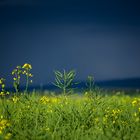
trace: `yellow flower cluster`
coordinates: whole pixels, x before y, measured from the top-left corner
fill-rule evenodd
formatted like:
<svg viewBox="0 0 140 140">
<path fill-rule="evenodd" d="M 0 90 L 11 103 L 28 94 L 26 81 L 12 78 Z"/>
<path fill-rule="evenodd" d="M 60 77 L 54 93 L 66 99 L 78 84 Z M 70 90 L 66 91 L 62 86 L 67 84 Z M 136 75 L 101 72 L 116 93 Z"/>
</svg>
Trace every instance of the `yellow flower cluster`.
<svg viewBox="0 0 140 140">
<path fill-rule="evenodd" d="M 119 109 L 113 109 L 112 112 L 112 116 L 115 116 L 121 112 L 121 110 Z"/>
<path fill-rule="evenodd" d="M 22 74 L 25 75 L 27 76 L 25 77 L 33 77 L 32 73 L 30 73 L 30 71 L 32 68 L 32 66 L 30 64 L 26 63 L 22 66 L 23 70 Z M 30 83 L 32 83 L 32 80 L 30 80 Z"/>
<path fill-rule="evenodd" d="M 26 77 L 26 91 L 27 91 L 29 83 L 29 82 L 32 83 L 32 80 L 28 78 L 32 77 L 33 77 L 33 76 L 30 71 L 32 68 L 32 66 L 30 64 L 26 63 L 22 66 L 17 66 L 12 72 L 13 77 L 14 75 L 13 80 L 14 80 L 13 84 L 15 89 L 18 94 L 19 90 L 20 84 L 21 75 L 25 75 Z"/>
<path fill-rule="evenodd" d="M 60 102 L 60 99 L 55 97 L 50 97 L 44 96 L 40 98 L 40 102 L 43 104 L 47 104 L 50 103 L 55 104 Z"/>
<path fill-rule="evenodd" d="M 12 100 L 15 104 L 16 103 L 19 101 L 19 97 L 15 96 L 12 98 Z"/>
<path fill-rule="evenodd" d="M 21 66 L 17 66 L 12 72 L 12 75 L 15 75 L 15 79 L 13 77 L 14 80 L 18 79 L 20 79 L 20 74 L 22 73 Z"/>
<path fill-rule="evenodd" d="M 9 94 L 9 92 L 7 91 L 5 91 L 5 82 L 4 84 L 5 80 L 6 79 L 2 78 L 0 80 L 1 91 L 0 92 L 0 96 L 4 96 Z"/>
<path fill-rule="evenodd" d="M 60 99 L 59 99 L 55 97 L 51 98 L 51 103 L 56 103 L 60 102 Z"/>
<path fill-rule="evenodd" d="M 119 118 L 119 116 L 122 112 L 122 110 L 115 108 L 116 109 L 112 109 L 109 107 L 108 106 L 106 110 L 105 108 L 105 114 L 102 119 L 104 125 L 105 124 L 107 128 L 108 124 L 108 120 L 109 122 L 111 120 L 114 125 L 116 123 L 118 118 Z"/>
<path fill-rule="evenodd" d="M 32 74 L 27 72 L 27 71 L 24 70 L 22 73 L 23 74 L 27 75 L 25 76 L 33 77 L 33 75 Z"/>
<path fill-rule="evenodd" d="M 7 91 L 5 92 L 1 91 L 0 94 L 0 96 L 5 96 L 11 94 Z"/>
<path fill-rule="evenodd" d="M 6 128 L 6 127 L 10 126 L 10 122 L 9 124 L 8 120 L 2 119 L 0 121 L 0 134 L 4 133 L 3 132 Z"/>
<path fill-rule="evenodd" d="M 0 123 L 0 135 L 5 136 L 3 138 L 4 140 L 8 140 L 11 139 L 12 134 L 10 133 L 5 134 L 5 129 L 10 126 L 10 124 L 8 120 L 4 119 L 3 120 L 3 116 L 1 116 Z"/>
<path fill-rule="evenodd" d="M 21 73 L 21 66 L 17 66 L 12 72 L 12 75 L 19 74 Z"/>
<path fill-rule="evenodd" d="M 50 102 L 50 99 L 46 96 L 42 96 L 44 97 L 41 97 L 40 101 L 42 104 L 46 104 Z"/>
<path fill-rule="evenodd" d="M 7 133 L 4 138 L 6 140 L 12 139 L 11 138 L 12 134 L 11 133 Z"/>
<path fill-rule="evenodd" d="M 135 98 L 132 102 L 132 106 L 135 106 L 140 105 L 140 99 L 139 98 Z"/>
<path fill-rule="evenodd" d="M 13 83 L 14 87 L 17 93 L 18 92 L 19 92 L 20 79 L 21 79 L 22 70 L 21 66 L 17 66 L 12 72 L 14 82 Z"/>
<path fill-rule="evenodd" d="M 26 63 L 21 67 L 24 69 L 32 69 L 32 66 L 30 64 Z"/>
<path fill-rule="evenodd" d="M 4 78 L 0 78 L 0 84 L 2 89 L 5 88 L 5 83 L 4 85 L 5 79 Z"/>
</svg>

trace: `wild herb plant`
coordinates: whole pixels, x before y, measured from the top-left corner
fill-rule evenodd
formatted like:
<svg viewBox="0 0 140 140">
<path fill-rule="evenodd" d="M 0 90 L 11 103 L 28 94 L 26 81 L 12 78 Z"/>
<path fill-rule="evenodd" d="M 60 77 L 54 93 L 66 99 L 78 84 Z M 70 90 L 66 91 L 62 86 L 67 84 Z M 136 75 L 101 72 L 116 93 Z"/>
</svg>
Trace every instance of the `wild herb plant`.
<svg viewBox="0 0 140 140">
<path fill-rule="evenodd" d="M 0 95 L 3 96 L 5 92 L 5 83 L 4 85 L 5 79 L 4 78 L 0 78 L 0 84 L 1 88 L 0 86 L 1 90 Z"/>
<path fill-rule="evenodd" d="M 33 77 L 32 73 L 30 72 L 32 68 L 32 66 L 30 64 L 26 63 L 22 66 L 23 72 L 23 73 L 26 77 L 26 83 L 25 94 L 28 90 L 29 82 L 32 83 L 32 79 L 31 81 L 30 78 Z"/>
<path fill-rule="evenodd" d="M 22 73 L 22 69 L 21 66 L 17 66 L 12 72 L 13 77 L 14 75 L 13 80 L 14 80 L 13 85 L 15 89 L 16 93 L 19 93 L 20 85 L 20 81 Z"/>
<path fill-rule="evenodd" d="M 0 78 L 0 90 L 1 88 L 0 95 L 1 97 L 5 97 L 4 96 L 9 94 L 9 92 L 5 90 L 5 79 L 4 78 Z"/>
<path fill-rule="evenodd" d="M 61 72 L 57 70 L 55 72 L 54 70 L 55 78 L 55 83 L 53 83 L 54 85 L 62 90 L 64 95 L 68 92 L 67 91 L 71 89 L 71 87 L 74 83 L 73 82 L 76 75 L 76 72 L 73 70 L 72 70 L 68 72 L 67 73 L 64 69 L 63 72 Z"/>
<path fill-rule="evenodd" d="M 29 91 L 28 90 L 29 82 L 33 83 L 31 82 L 33 81 L 28 78 L 32 77 L 33 77 L 33 76 L 30 71 L 32 68 L 33 67 L 29 64 L 26 63 L 22 66 L 17 66 L 12 72 L 13 77 L 14 75 L 13 80 L 14 80 L 13 85 L 15 89 L 16 93 L 19 93 L 20 87 L 21 75 L 25 75 L 26 77 L 26 85 L 25 92 Z"/>
<path fill-rule="evenodd" d="M 2 113 L 6 115 L 4 116 L 7 118 L 10 116 L 7 103 L 6 100 L 6 96 L 10 94 L 7 90 L 6 92 L 5 85 L 5 79 L 4 78 L 0 78 L 0 84 L 1 88 L 0 86 L 1 90 L 0 93 L 1 103 L 2 109 Z M 1 130 L 1 126 L 0 128 Z"/>
<path fill-rule="evenodd" d="M 88 76 L 87 79 L 86 85 L 88 89 L 89 93 L 93 93 L 92 92 L 94 88 L 94 77 L 92 76 Z"/>
<path fill-rule="evenodd" d="M 19 96 L 12 96 L 5 98 L 8 93 L 5 88 L 5 79 L 0 78 L 0 94 L 2 98 L 0 98 L 0 139 L 5 140 L 47 140 L 82 140 L 86 139 L 91 140 L 118 140 L 122 139 L 127 140 L 140 140 L 140 95 L 134 96 L 136 95 L 131 96 L 122 94 L 120 91 L 119 95 L 117 91 L 114 95 L 98 96 L 95 98 L 89 98 L 89 96 L 80 95 L 62 96 L 64 95 L 54 96 L 56 95 L 51 96 L 47 91 L 42 97 L 41 92 L 33 93 L 28 95 L 28 99 L 22 94 Z M 75 71 L 71 71 L 67 72 L 64 70 L 63 72 L 55 71 L 55 84 L 58 88 L 62 89 L 64 94 L 70 89 L 76 74 Z M 21 70 L 26 76 L 27 79 L 26 92 L 28 88 L 29 79 L 33 75 L 29 72 L 32 68 L 30 64 L 25 64 Z M 92 76 L 88 76 L 87 86 L 88 88 L 88 93 L 92 92 L 93 89 L 98 95 L 99 91 L 94 85 L 94 79 Z"/>
<path fill-rule="evenodd" d="M 45 95 L 43 97 L 39 91 L 38 94 L 30 94 L 28 101 L 21 94 L 18 99 L 13 100 L 13 96 L 4 101 L 7 103 L 10 116 L 9 118 L 6 118 L 6 112 L 2 112 L 3 108 L 0 98 L 0 112 L 1 113 L 0 120 L 0 139 L 6 139 L 5 137 L 9 135 L 11 140 L 46 140 L 82 140 L 86 139 L 91 140 L 122 140 L 120 139 L 129 140 L 140 140 L 140 96 L 130 96 L 122 95 L 124 96 L 112 95 L 114 96 L 109 95 L 98 99 L 93 101 L 92 99 L 85 96 L 77 95 L 65 96 L 65 97 L 61 95 L 57 96 L 53 96 Z"/>
</svg>

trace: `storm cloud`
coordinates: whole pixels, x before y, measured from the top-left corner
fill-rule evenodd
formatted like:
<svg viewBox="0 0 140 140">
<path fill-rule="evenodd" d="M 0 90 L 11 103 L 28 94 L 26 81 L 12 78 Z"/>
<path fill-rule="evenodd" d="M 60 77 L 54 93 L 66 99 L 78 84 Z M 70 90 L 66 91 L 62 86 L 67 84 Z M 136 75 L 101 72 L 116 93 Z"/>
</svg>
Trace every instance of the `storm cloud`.
<svg viewBox="0 0 140 140">
<path fill-rule="evenodd" d="M 45 84 L 54 79 L 53 70 L 57 69 L 61 70 L 64 69 L 69 70 L 74 68 L 77 72 L 77 80 L 85 80 L 88 74 L 93 74 L 96 80 L 103 80 L 123 78 L 140 77 L 140 62 L 139 64 L 140 56 L 139 54 L 140 50 L 140 11 L 138 7 L 139 2 L 131 1 L 116 1 L 114 2 L 109 0 L 105 1 L 64 1 L 34 1 L 15 1 L 4 0 L 0 2 L 0 60 L 0 75 L 6 77 L 10 85 L 11 81 L 10 74 L 14 66 L 26 63 L 30 63 L 33 65 L 34 81 L 35 85 L 42 83 Z"/>
</svg>

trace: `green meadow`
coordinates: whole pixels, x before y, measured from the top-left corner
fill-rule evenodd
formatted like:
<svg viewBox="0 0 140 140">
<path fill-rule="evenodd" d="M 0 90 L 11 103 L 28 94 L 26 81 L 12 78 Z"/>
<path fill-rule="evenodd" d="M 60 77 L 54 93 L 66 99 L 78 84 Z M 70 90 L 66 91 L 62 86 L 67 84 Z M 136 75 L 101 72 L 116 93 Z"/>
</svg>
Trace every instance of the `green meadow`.
<svg viewBox="0 0 140 140">
<path fill-rule="evenodd" d="M 1 87 L 0 110 L 0 139 L 9 140 L 75 140 L 140 140 L 140 95 L 134 95 L 132 96 L 124 94 L 121 92 L 114 92 L 113 94 L 109 94 L 106 92 L 98 90 L 97 89 L 95 93 L 93 78 L 89 75 L 87 84 L 88 90 L 78 94 L 75 92 L 70 92 L 71 86 L 73 82 L 75 74 L 74 71 L 62 73 L 58 71 L 55 72 L 55 80 L 54 84 L 62 91 L 61 94 L 57 94 L 54 92 L 41 92 L 37 91 L 29 92 L 28 89 L 29 84 L 33 75 L 31 73 L 31 65 L 27 64 L 22 67 L 18 67 L 12 72 L 14 83 L 13 81 L 13 85 L 15 89 L 14 93 L 6 91 L 5 86 L 5 79 L 1 78 L 0 83 Z M 22 75 L 25 75 L 26 80 L 26 84 L 25 91 L 20 92 L 20 79 Z"/>
</svg>

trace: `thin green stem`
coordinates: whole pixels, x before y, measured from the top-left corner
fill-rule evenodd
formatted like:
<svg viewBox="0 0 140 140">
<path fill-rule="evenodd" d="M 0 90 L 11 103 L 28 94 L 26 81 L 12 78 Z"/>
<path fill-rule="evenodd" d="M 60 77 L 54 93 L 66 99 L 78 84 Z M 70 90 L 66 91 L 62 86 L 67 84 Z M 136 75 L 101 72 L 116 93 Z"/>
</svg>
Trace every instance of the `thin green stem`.
<svg viewBox="0 0 140 140">
<path fill-rule="evenodd" d="M 27 70 L 26 81 L 26 86 L 25 93 L 27 93 L 29 82 L 29 70 Z"/>
</svg>

